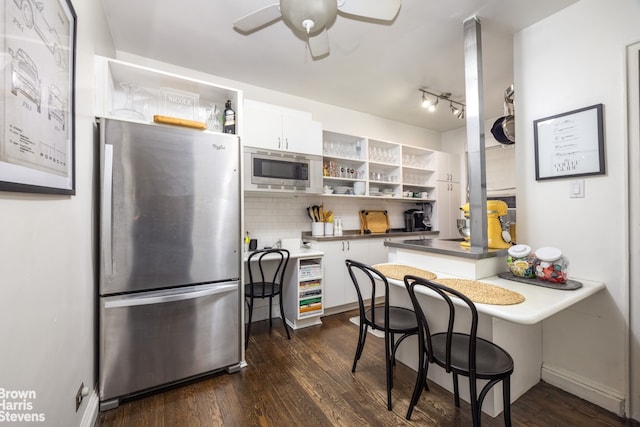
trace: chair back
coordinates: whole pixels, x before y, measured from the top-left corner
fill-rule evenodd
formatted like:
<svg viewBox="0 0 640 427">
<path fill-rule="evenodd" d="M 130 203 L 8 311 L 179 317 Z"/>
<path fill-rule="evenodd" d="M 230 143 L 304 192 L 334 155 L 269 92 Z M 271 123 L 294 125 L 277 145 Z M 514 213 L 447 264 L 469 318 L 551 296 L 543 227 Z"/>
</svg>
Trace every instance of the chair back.
<svg viewBox="0 0 640 427">
<path fill-rule="evenodd" d="M 365 318 L 365 312 L 368 308 L 371 313 L 371 320 L 374 325 L 376 324 L 375 313 L 376 297 L 384 292 L 385 317 L 384 322 L 385 326 L 389 324 L 389 313 L 387 308 L 389 307 L 389 285 L 385 276 L 380 272 L 371 266 L 352 260 L 346 260 L 345 263 L 357 294 L 359 311 L 361 320 Z M 370 296 L 365 297 L 364 295 L 368 295 L 370 290 Z M 360 272 L 363 274 L 356 274 Z"/>
<path fill-rule="evenodd" d="M 247 261 L 247 266 L 249 275 L 250 295 L 252 298 L 257 287 L 259 291 L 255 293 L 262 296 L 268 296 L 271 294 L 277 294 L 281 290 L 287 265 L 290 257 L 290 253 L 287 249 L 266 249 L 258 250 L 250 254 Z M 276 284 L 280 286 L 270 286 Z"/>
<path fill-rule="evenodd" d="M 478 315 L 477 310 L 473 302 L 463 294 L 458 291 L 437 283 L 415 276 L 408 275 L 404 277 L 404 281 L 415 311 L 419 326 L 418 330 L 420 343 L 426 343 L 426 350 L 430 363 L 435 361 L 431 340 L 432 332 L 423 309 L 416 296 L 416 289 L 421 287 L 430 289 L 447 304 L 449 313 L 447 321 L 445 359 L 445 368 L 447 372 L 451 372 L 451 362 L 452 344 L 456 319 L 456 309 L 459 305 L 464 310 L 469 309 L 471 315 L 470 320 L 467 325 L 458 325 L 459 330 L 455 331 L 469 335 L 468 356 L 469 370 L 473 376 L 476 370 L 476 342 L 478 322 Z M 453 302 L 451 296 L 455 296 L 459 301 Z M 434 296 L 430 292 L 428 296 Z"/>
</svg>

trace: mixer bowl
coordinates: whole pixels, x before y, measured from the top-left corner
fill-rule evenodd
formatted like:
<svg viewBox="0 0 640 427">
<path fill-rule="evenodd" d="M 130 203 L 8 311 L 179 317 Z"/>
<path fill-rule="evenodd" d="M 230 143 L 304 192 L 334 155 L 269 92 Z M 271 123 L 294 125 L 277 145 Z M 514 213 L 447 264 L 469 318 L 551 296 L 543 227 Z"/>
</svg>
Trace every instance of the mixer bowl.
<svg viewBox="0 0 640 427">
<path fill-rule="evenodd" d="M 462 237 L 469 238 L 470 236 L 470 222 L 469 218 L 464 218 L 466 219 L 457 219 L 457 228 L 459 232 Z"/>
</svg>

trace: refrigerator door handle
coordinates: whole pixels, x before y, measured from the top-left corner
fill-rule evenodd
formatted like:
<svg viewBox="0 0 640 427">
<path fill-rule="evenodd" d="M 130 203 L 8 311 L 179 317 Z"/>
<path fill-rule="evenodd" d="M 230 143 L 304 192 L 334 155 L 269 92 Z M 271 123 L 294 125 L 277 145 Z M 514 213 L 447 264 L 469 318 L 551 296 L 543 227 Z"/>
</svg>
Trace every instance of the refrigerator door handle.
<svg viewBox="0 0 640 427">
<path fill-rule="evenodd" d="M 205 289 L 199 290 L 187 291 L 176 293 L 160 292 L 155 295 L 145 297 L 131 296 L 117 297 L 112 300 L 108 299 L 104 305 L 104 309 L 123 307 L 128 307 L 172 302 L 200 298 L 206 296 L 230 292 L 238 289 L 238 283 L 225 284 L 214 285 Z"/>
<path fill-rule="evenodd" d="M 109 144 L 104 144 L 104 170 L 102 216 L 102 221 L 104 225 L 102 240 L 104 255 L 103 261 L 106 275 L 111 277 L 113 274 L 112 241 L 112 203 L 113 157 L 113 145 Z"/>
</svg>

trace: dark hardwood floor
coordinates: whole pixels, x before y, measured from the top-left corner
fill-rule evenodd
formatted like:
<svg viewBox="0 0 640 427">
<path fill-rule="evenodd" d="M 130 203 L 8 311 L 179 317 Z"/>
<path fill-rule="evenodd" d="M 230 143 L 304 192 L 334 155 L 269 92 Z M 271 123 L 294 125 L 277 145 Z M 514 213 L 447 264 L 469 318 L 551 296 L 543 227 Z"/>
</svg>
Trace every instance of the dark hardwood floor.
<svg viewBox="0 0 640 427">
<path fill-rule="evenodd" d="M 357 312 L 350 312 L 323 318 L 323 325 L 294 331 L 289 342 L 280 322 L 276 320 L 270 332 L 267 322 L 254 323 L 246 358 L 249 366 L 238 373 L 215 375 L 159 393 L 124 402 L 117 408 L 99 414 L 96 427 L 189 426 L 393 426 L 471 426 L 470 406 L 463 401 L 460 408 L 455 408 L 452 394 L 430 382 L 430 391 L 424 391 L 410 422 L 405 416 L 415 379 L 415 371 L 401 364 L 394 369 L 393 411 L 387 412 L 383 340 L 370 334 L 356 373 L 350 373 L 358 332 L 358 328 L 347 320 Z M 512 422 L 514 426 L 636 426 L 640 424 L 621 419 L 613 414 L 545 383 L 540 383 L 512 404 Z M 487 427 L 504 425 L 502 415 L 494 419 L 483 413 L 482 424 Z"/>
</svg>

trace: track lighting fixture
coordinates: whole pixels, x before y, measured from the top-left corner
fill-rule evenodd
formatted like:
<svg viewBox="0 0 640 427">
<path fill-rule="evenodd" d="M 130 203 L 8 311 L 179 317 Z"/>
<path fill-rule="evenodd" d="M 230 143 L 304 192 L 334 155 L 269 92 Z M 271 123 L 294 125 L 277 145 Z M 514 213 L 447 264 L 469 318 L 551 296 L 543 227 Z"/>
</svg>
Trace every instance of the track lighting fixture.
<svg viewBox="0 0 640 427">
<path fill-rule="evenodd" d="M 430 112 L 435 112 L 437 108 L 438 103 L 440 98 L 438 97 L 436 97 L 434 101 L 429 105 L 428 110 Z"/>
<path fill-rule="evenodd" d="M 442 93 L 438 94 L 421 88 L 419 90 L 422 94 L 421 101 L 421 105 L 430 112 L 436 111 L 439 101 L 439 100 L 448 101 L 451 112 L 457 119 L 464 119 L 466 104 L 451 99 L 451 93 Z"/>
</svg>

